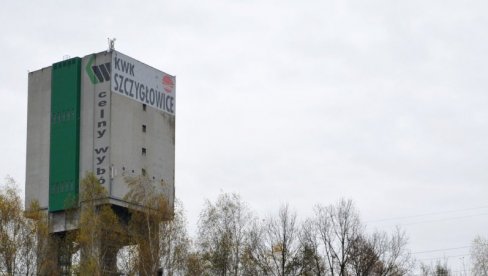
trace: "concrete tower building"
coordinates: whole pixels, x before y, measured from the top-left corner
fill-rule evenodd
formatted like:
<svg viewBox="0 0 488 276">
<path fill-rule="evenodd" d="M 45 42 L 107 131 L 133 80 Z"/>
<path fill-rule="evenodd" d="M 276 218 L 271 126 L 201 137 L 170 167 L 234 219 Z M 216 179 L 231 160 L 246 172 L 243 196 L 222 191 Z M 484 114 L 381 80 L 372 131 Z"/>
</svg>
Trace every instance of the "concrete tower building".
<svg viewBox="0 0 488 276">
<path fill-rule="evenodd" d="M 48 67 L 29 73 L 28 82 L 28 113 L 26 178 L 25 201 L 27 206 L 35 199 L 49 215 L 50 232 L 59 233 L 76 229 L 77 225 L 68 223 L 65 217 L 65 209 L 79 204 L 79 182 L 86 174 L 92 171 L 107 190 L 110 204 L 126 208 L 129 204 L 123 200 L 129 189 L 124 177 L 145 175 L 155 183 L 159 192 L 165 195 L 171 208 L 174 203 L 175 129 L 175 77 L 156 69 L 116 51 L 106 51 L 81 57 L 77 57 L 55 63 Z"/>
</svg>

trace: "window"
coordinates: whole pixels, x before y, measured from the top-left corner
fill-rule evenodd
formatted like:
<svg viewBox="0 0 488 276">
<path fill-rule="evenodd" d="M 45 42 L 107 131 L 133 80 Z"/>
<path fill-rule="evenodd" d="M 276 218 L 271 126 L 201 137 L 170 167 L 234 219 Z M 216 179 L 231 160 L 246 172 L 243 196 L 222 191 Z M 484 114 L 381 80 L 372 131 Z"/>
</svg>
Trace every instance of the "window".
<svg viewBox="0 0 488 276">
<path fill-rule="evenodd" d="M 142 125 L 142 132 L 145 133 L 146 131 L 146 125 Z"/>
<path fill-rule="evenodd" d="M 144 169 L 142 169 L 141 172 L 144 177 L 146 174 L 146 170 Z"/>
<path fill-rule="evenodd" d="M 146 152 L 146 148 L 143 147 L 142 150 L 142 155 L 145 156 L 146 156 L 147 150 Z"/>
<path fill-rule="evenodd" d="M 147 106 L 145 105 L 147 104 L 142 104 L 142 107 L 143 111 L 146 111 Z"/>
</svg>

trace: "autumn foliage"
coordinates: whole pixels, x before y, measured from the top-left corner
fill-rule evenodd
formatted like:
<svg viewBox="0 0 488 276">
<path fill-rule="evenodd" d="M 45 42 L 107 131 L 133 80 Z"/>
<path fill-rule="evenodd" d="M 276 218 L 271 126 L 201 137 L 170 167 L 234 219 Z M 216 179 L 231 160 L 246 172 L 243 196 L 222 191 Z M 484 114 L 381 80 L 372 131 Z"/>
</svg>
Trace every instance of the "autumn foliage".
<svg viewBox="0 0 488 276">
<path fill-rule="evenodd" d="M 220 194 L 215 201 L 207 200 L 201 210 L 195 238 L 191 240 L 187 232 L 187 224 L 181 202 L 176 201 L 175 206 L 169 206 L 168 201 L 160 194 L 158 184 L 144 176 L 126 178 L 130 190 L 125 199 L 129 203 L 128 208 L 121 208 L 110 204 L 106 191 L 92 174 L 87 174 L 80 185 L 79 207 L 66 211 L 67 217 L 78 225 L 77 230 L 55 235 L 50 231 L 47 212 L 34 201 L 25 211 L 15 182 L 8 177 L 0 188 L 0 275 L 243 275 L 322 275 L 326 276 L 367 275 L 410 275 L 419 271 L 424 275 L 433 275 L 442 270 L 449 274 L 449 268 L 440 265 L 433 267 L 415 263 L 407 247 L 408 238 L 405 232 L 399 228 L 390 233 L 366 231 L 366 226 L 361 222 L 358 211 L 351 200 L 341 200 L 333 204 L 315 206 L 313 216 L 300 221 L 293 209 L 286 203 L 278 211 L 263 218 L 258 217 L 237 194 Z M 473 243 L 472 254 L 474 262 L 472 272 L 478 275 L 487 275 L 487 240 L 478 236 Z"/>
</svg>

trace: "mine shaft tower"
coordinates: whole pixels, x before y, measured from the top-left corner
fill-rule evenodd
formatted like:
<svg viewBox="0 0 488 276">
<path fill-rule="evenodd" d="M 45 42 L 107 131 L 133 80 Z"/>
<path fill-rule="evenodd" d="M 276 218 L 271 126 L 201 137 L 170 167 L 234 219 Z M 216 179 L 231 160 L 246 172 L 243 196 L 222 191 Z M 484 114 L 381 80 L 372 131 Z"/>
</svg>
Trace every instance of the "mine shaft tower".
<svg viewBox="0 0 488 276">
<path fill-rule="evenodd" d="M 25 202 L 27 208 L 34 199 L 47 214 L 50 232 L 54 236 L 62 236 L 77 229 L 77 223 L 67 219 L 67 209 L 79 208 L 80 180 L 88 173 L 94 173 L 108 193 L 107 201 L 117 210 L 127 211 L 129 203 L 123 200 L 129 189 L 125 177 L 144 175 L 156 183 L 164 183 L 156 189 L 166 197 L 170 208 L 174 207 L 175 151 L 175 77 L 154 68 L 114 50 L 109 50 L 80 57 L 76 57 L 57 62 L 47 67 L 28 73 L 28 111 Z M 60 261 L 68 256 L 59 256 Z"/>
</svg>

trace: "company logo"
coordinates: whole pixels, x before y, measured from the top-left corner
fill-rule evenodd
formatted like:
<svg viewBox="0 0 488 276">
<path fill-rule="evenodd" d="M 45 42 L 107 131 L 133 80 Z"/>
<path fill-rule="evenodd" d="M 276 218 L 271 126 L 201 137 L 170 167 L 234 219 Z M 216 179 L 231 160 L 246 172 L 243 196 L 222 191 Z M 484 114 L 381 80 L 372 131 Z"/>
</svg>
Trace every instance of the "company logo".
<svg viewBox="0 0 488 276">
<path fill-rule="evenodd" d="M 92 84 L 96 84 L 111 80 L 110 79 L 111 63 L 109 62 L 104 64 L 98 65 L 93 65 L 93 63 L 95 59 L 95 55 L 94 55 L 92 56 L 91 56 L 85 68 L 85 70 L 92 83 Z"/>
<path fill-rule="evenodd" d="M 166 93 L 171 93 L 173 90 L 175 85 L 174 84 L 173 80 L 170 76 L 166 75 L 164 75 L 162 79 L 162 81 L 163 87 Z"/>
</svg>

